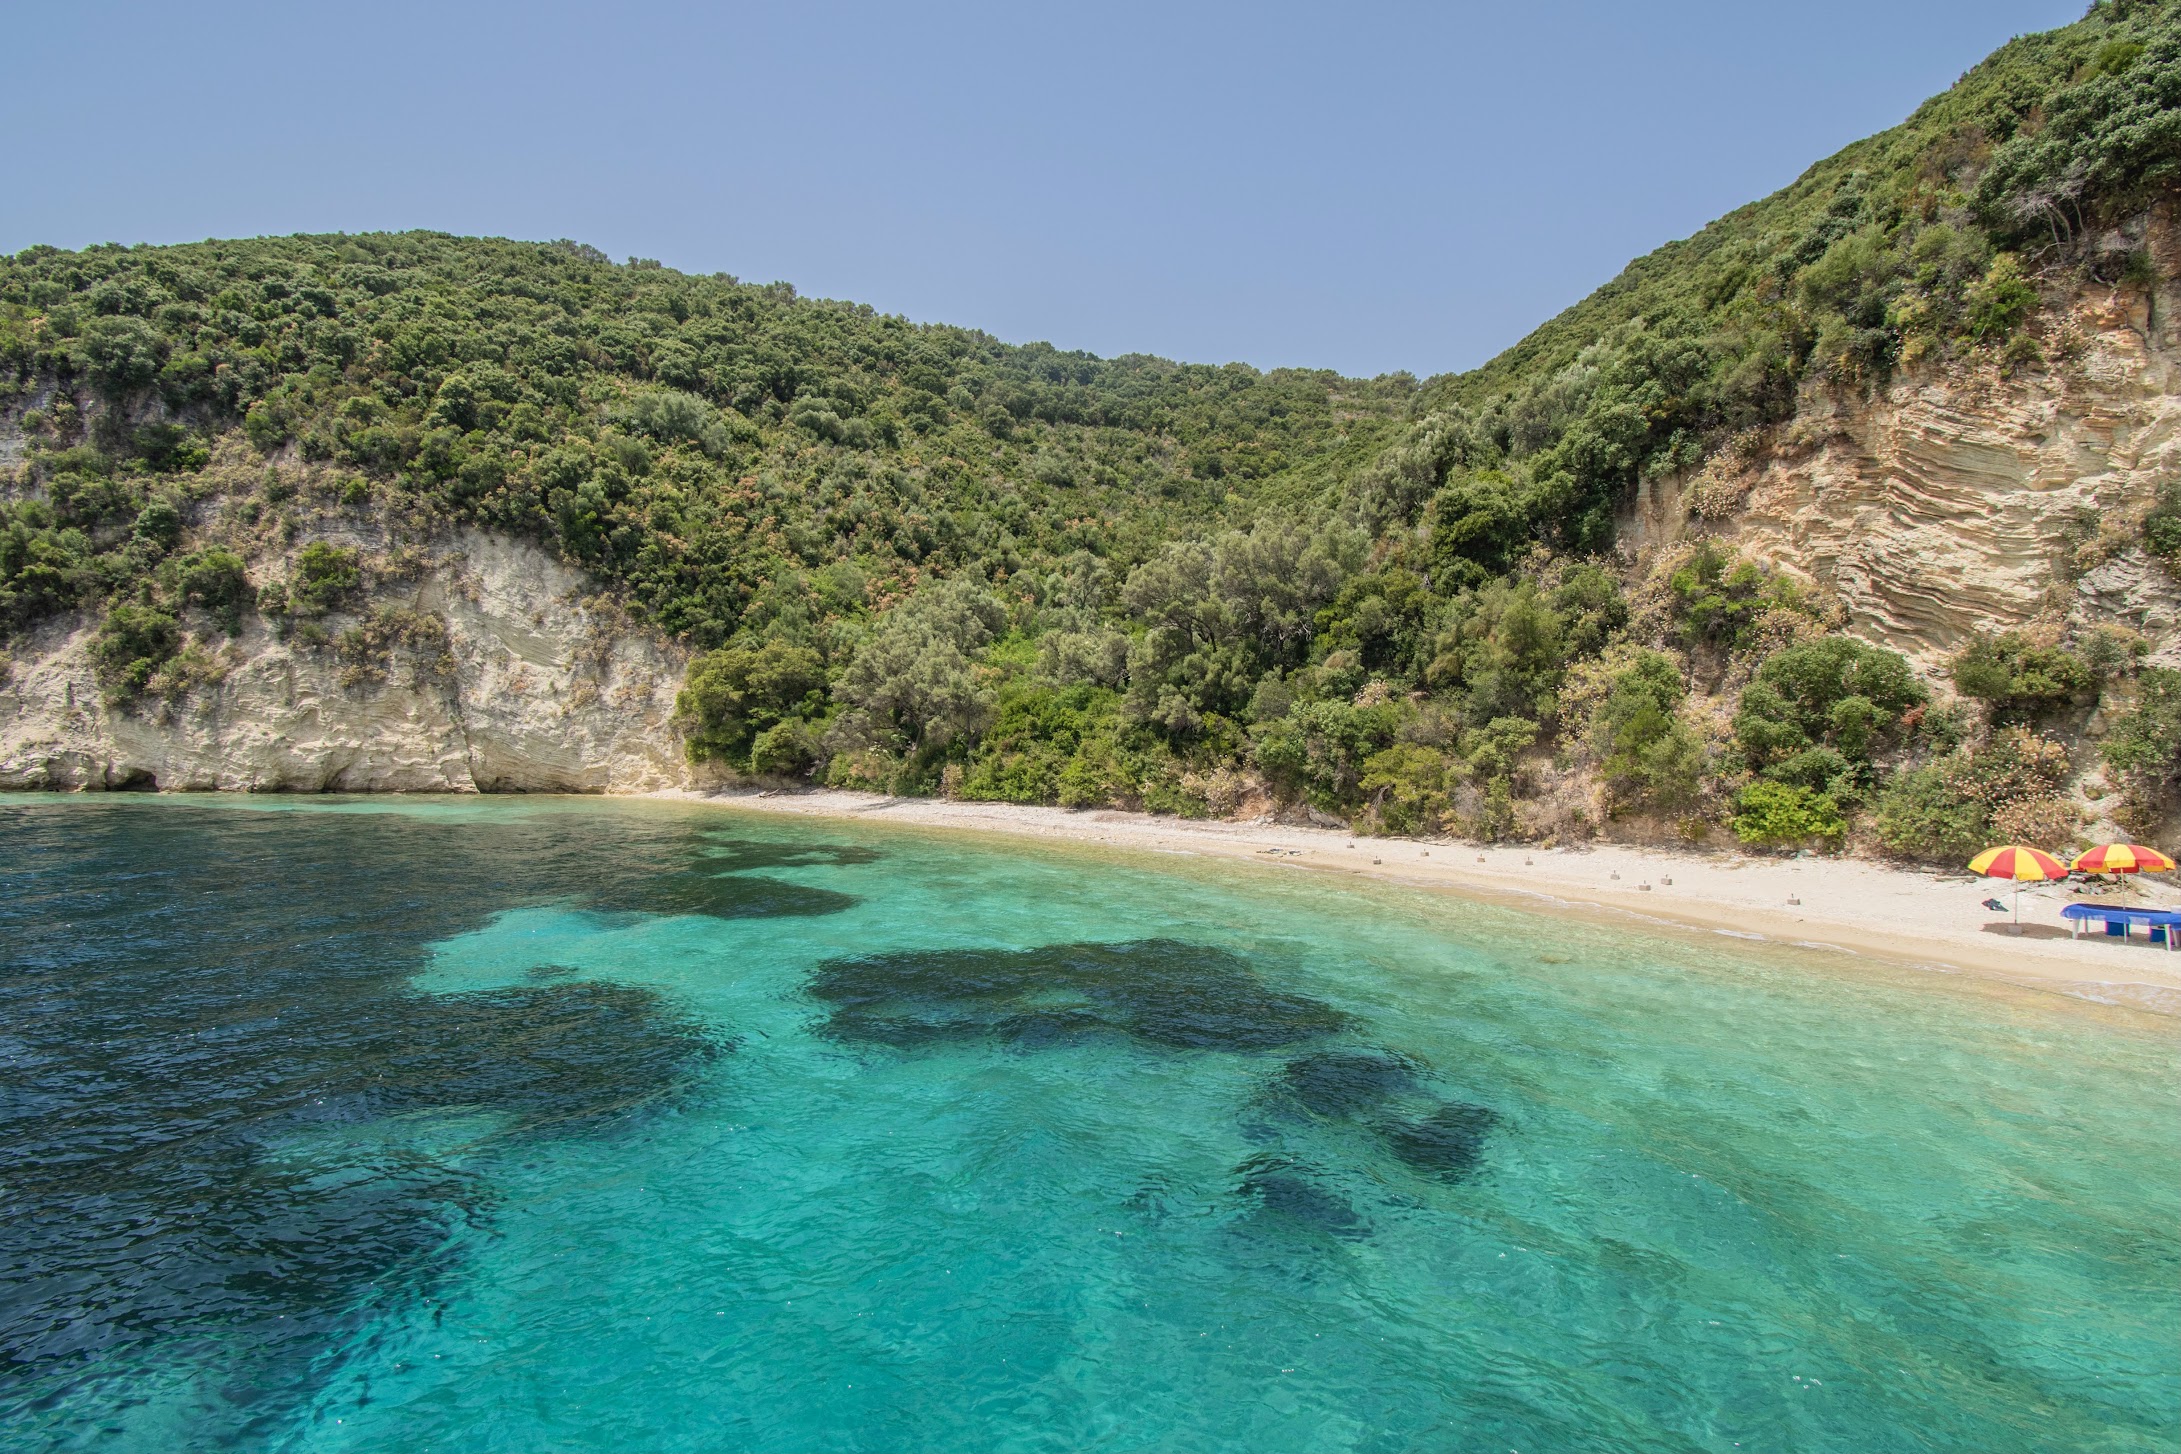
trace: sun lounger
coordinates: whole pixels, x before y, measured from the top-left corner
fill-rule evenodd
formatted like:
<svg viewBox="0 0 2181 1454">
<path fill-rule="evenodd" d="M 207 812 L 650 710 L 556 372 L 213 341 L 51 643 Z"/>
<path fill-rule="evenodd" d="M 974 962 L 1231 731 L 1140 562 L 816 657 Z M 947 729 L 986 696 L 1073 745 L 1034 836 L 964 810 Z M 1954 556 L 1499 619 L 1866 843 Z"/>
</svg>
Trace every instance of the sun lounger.
<svg viewBox="0 0 2181 1454">
<path fill-rule="evenodd" d="M 2148 928 L 2150 941 L 2155 944 L 2162 944 L 2171 952 L 2176 948 L 2177 930 L 2181 930 L 2181 911 L 2125 907 L 2114 905 L 2071 903 L 2062 908 L 2062 917 L 2072 922 L 2074 936 L 2079 938 L 2086 923 L 2102 922 L 2107 936 L 2126 937 L 2134 924 L 2143 924 Z"/>
</svg>

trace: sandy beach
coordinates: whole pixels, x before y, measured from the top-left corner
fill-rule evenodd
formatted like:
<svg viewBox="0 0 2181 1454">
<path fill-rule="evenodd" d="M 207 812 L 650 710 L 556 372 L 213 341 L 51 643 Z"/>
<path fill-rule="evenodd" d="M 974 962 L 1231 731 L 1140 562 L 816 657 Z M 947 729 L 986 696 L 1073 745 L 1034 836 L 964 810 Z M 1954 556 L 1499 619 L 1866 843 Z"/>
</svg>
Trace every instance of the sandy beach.
<svg viewBox="0 0 2181 1454">
<path fill-rule="evenodd" d="M 2181 955 L 2149 943 L 2140 929 L 2126 942 L 2089 931 L 2077 940 L 2059 912 L 2074 896 L 2056 884 L 2027 886 L 2021 896 L 2021 932 L 1983 905 L 1986 899 L 2010 900 L 2012 886 L 1960 872 L 1925 871 L 1823 856 L 1784 858 L 1610 844 L 1549 848 L 1356 837 L 1339 830 L 1269 822 L 1196 821 L 1137 813 L 892 797 L 840 791 L 787 792 L 731 791 L 658 795 L 772 813 L 861 820 L 1248 861 L 1285 868 L 1363 875 L 1444 892 L 1649 921 L 1788 944 L 1834 949 L 1940 972 L 1972 975 L 2181 1015 Z M 2155 875 L 2133 881 L 2134 903 L 2181 908 L 2181 892 Z"/>
</svg>

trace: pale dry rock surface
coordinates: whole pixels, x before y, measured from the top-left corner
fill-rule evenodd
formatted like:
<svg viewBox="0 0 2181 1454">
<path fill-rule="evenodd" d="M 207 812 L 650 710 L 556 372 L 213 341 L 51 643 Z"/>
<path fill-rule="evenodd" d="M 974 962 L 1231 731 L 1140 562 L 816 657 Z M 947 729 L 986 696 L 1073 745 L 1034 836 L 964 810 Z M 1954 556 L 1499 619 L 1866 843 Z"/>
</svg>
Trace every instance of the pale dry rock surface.
<svg viewBox="0 0 2181 1454">
<path fill-rule="evenodd" d="M 2051 362 L 2003 373 L 1991 363 L 1908 371 L 1875 399 L 1812 388 L 1795 420 L 1768 450 L 1727 474 L 1742 508 L 1707 528 L 1748 554 L 1814 581 L 1840 597 L 1853 635 L 1902 651 L 1928 669 L 1961 648 L 1974 633 L 2000 631 L 2071 611 L 2086 622 L 2125 625 L 2148 635 L 2163 658 L 2175 656 L 2181 596 L 2170 577 L 2129 543 L 2112 558 L 2071 580 L 2077 550 L 2104 528 L 2128 536 L 2161 485 L 2181 472 L 2181 336 L 2169 297 L 2095 293 L 2080 299 L 2054 330 Z M 1651 482 L 1624 521 L 1630 545 L 1666 546 L 1703 524 L 1690 518 L 1686 480 Z"/>
<path fill-rule="evenodd" d="M 359 610 L 392 605 L 445 622 L 445 657 L 396 649 L 379 672 L 361 672 L 328 647 L 281 641 L 255 616 L 220 654 L 229 662 L 223 679 L 169 705 L 150 701 L 128 712 L 104 706 L 88 653 L 94 622 L 78 617 L 57 622 L 17 647 L 16 663 L 0 695 L 0 787 L 17 789 L 148 788 L 186 790 L 642 792 L 682 786 L 692 777 L 671 716 L 685 662 L 680 652 L 630 627 L 617 613 L 585 600 L 586 578 L 529 544 L 469 532 L 438 551 L 415 577 L 382 589 Z M 336 634 L 360 614 L 350 612 L 325 623 Z"/>
</svg>

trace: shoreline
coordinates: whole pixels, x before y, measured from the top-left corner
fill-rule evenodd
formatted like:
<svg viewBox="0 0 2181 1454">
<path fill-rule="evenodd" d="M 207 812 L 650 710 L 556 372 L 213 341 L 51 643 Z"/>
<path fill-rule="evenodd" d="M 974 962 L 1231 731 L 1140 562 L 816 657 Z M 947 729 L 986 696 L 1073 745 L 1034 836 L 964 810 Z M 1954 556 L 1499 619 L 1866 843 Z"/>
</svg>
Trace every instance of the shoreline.
<svg viewBox="0 0 2181 1454">
<path fill-rule="evenodd" d="M 899 823 L 910 826 L 1246 861 L 1353 875 L 1518 907 L 1567 909 L 1796 947 L 1826 949 L 1931 972 L 1960 974 L 2181 1017 L 2181 956 L 2133 935 L 2126 943 L 2096 933 L 2073 939 L 2057 910 L 2073 897 L 2046 885 L 2024 889 L 2021 934 L 2008 933 L 1981 901 L 2012 896 L 2006 884 L 1967 874 L 1902 868 L 1857 859 L 1775 858 L 1610 843 L 1556 848 L 1356 837 L 1342 830 L 1257 821 L 1188 820 L 1133 812 L 894 797 L 837 790 L 787 792 L 735 789 L 708 792 L 674 789 L 641 796 L 792 816 Z M 2178 896 L 2156 880 L 2134 887 L 2137 900 L 2164 905 Z"/>
</svg>

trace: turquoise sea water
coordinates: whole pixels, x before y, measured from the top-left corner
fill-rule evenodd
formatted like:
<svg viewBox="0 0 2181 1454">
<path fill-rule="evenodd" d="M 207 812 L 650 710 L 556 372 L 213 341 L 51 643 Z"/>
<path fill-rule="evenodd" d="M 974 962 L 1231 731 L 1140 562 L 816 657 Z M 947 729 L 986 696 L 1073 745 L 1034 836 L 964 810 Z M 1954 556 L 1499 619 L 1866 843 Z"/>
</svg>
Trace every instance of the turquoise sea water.
<svg viewBox="0 0 2181 1454">
<path fill-rule="evenodd" d="M 12 1449 L 1487 1450 L 2153 1450 L 2181 1445 L 2181 1069 L 2172 1019 L 1709 936 L 1654 935 L 1291 870 L 660 805 L 584 801 L 0 800 L 0 1446 Z"/>
</svg>

